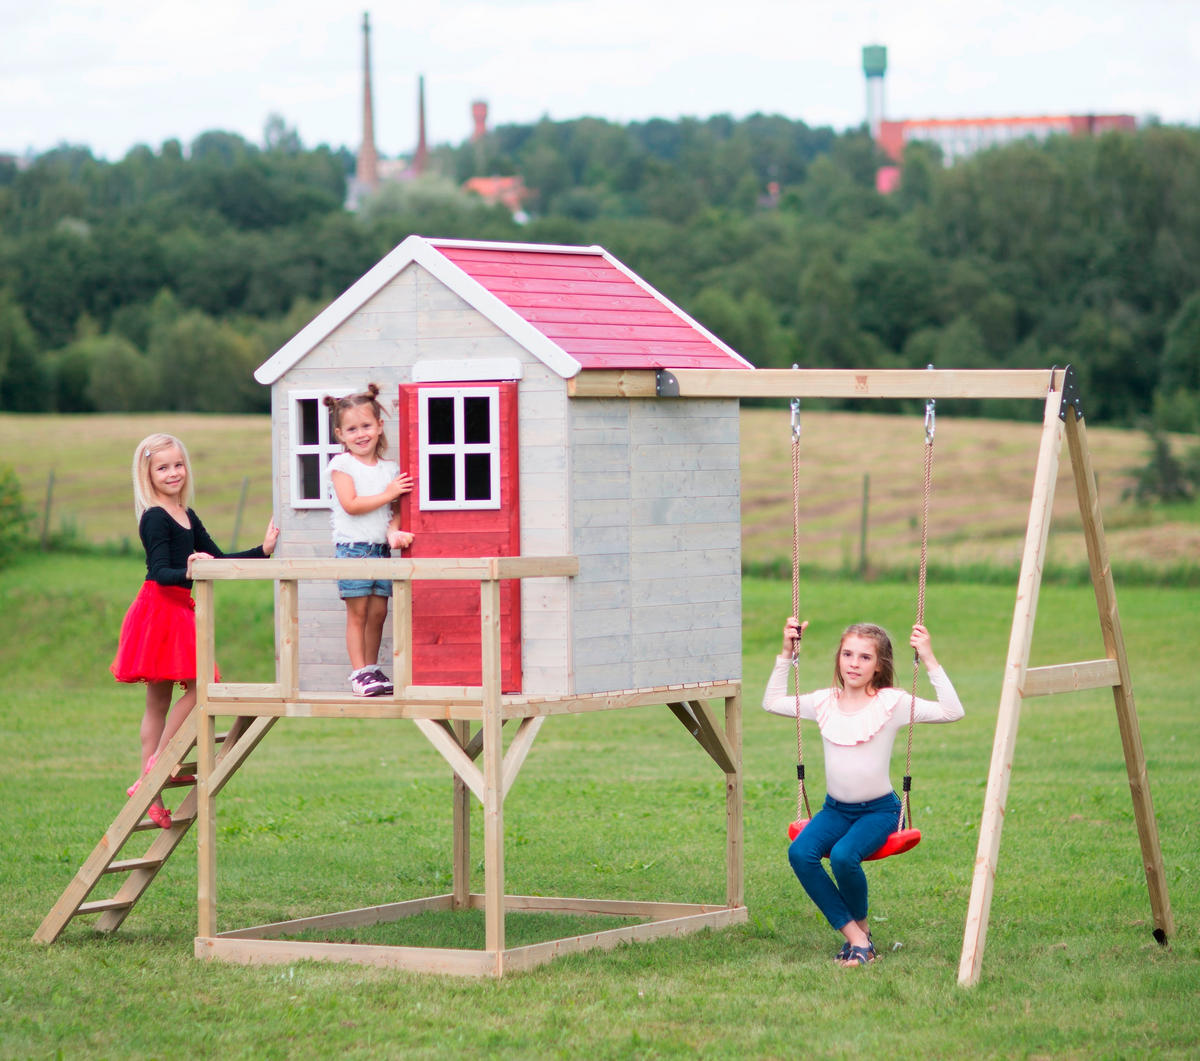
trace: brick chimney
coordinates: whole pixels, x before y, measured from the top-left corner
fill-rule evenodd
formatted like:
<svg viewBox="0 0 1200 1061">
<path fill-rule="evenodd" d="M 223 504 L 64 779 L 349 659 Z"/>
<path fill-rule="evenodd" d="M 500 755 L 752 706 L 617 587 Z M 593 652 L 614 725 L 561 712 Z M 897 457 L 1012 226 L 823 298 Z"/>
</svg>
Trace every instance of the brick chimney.
<svg viewBox="0 0 1200 1061">
<path fill-rule="evenodd" d="M 362 139 L 357 158 L 356 173 L 356 180 L 360 188 L 374 190 L 378 185 L 378 157 L 374 139 L 370 55 L 370 30 L 368 13 L 364 12 L 362 29 L 363 33 L 363 94 Z"/>
<path fill-rule="evenodd" d="M 428 165 L 428 156 L 426 135 L 424 76 L 420 75 L 418 81 L 418 141 L 413 161 L 413 170 L 415 175 L 420 176 L 426 172 Z"/>
</svg>

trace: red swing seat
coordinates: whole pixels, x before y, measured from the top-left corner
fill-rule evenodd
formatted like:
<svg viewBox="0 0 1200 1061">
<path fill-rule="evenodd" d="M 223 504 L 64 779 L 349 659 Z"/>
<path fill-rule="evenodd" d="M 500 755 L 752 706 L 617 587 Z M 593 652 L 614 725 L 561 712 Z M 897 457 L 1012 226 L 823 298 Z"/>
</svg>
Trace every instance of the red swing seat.
<svg viewBox="0 0 1200 1061">
<path fill-rule="evenodd" d="M 894 855 L 904 853 L 917 845 L 921 839 L 921 832 L 915 828 L 904 828 L 891 833 L 880 848 L 863 861 L 870 861 L 879 860 Z M 789 823 L 788 830 L 789 841 L 794 841 L 811 819 L 802 819 Z"/>
</svg>

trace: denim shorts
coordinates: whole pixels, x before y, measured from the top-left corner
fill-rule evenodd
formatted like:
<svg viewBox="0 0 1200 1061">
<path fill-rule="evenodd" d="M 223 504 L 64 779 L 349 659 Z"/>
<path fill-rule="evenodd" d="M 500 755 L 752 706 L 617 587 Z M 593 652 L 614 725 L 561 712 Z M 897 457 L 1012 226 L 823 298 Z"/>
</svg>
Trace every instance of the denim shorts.
<svg viewBox="0 0 1200 1061">
<path fill-rule="evenodd" d="M 362 579 L 337 580 L 340 599 L 374 596 L 390 597 L 392 593 L 392 580 Z M 336 558 L 388 558 L 392 555 L 389 546 L 385 543 L 356 542 L 352 543 L 339 542 L 334 544 Z"/>
</svg>

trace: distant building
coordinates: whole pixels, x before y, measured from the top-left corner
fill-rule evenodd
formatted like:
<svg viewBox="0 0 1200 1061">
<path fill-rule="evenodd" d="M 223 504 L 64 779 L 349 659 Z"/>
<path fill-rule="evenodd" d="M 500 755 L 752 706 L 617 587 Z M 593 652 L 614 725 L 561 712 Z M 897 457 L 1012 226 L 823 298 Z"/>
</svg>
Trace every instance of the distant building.
<svg viewBox="0 0 1200 1061">
<path fill-rule="evenodd" d="M 519 174 L 509 176 L 478 176 L 470 178 L 462 185 L 464 191 L 475 194 L 487 203 L 504 205 L 518 222 L 522 223 L 529 219 L 524 209 L 524 204 L 531 192 L 524 184 L 523 179 Z"/>
<path fill-rule="evenodd" d="M 1137 124 L 1135 116 L 1124 114 L 973 118 L 881 120 L 876 140 L 879 147 L 892 159 L 899 162 L 908 143 L 915 141 L 934 143 L 941 149 L 944 161 L 948 165 L 985 149 L 1023 140 L 1043 141 L 1054 135 L 1096 135 L 1111 130 L 1136 130 Z"/>
</svg>

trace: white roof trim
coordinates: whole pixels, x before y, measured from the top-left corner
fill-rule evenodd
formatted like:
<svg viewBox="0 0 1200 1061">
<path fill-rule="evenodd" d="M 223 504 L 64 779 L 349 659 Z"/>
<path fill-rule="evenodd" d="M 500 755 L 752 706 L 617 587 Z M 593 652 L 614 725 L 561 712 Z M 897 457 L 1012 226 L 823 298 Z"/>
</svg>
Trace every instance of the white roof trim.
<svg viewBox="0 0 1200 1061">
<path fill-rule="evenodd" d="M 421 265 L 523 347 L 563 378 L 572 378 L 581 370 L 580 363 L 448 259 L 437 251 L 437 245 L 497 249 L 570 252 L 600 254 L 601 248 L 574 248 L 543 245 L 441 240 L 434 243 L 419 235 L 411 235 L 384 257 L 256 370 L 254 379 L 263 384 L 273 384 L 412 262 Z"/>
<path fill-rule="evenodd" d="M 435 382 L 510 380 L 519 380 L 523 378 L 523 366 L 517 358 L 497 358 L 474 360 L 439 360 L 419 361 L 413 365 L 412 381 L 416 383 Z"/>
<path fill-rule="evenodd" d="M 753 369 L 755 366 L 725 343 L 647 282 L 602 248 L 598 248 L 606 261 L 625 275 L 654 298 L 714 344 L 745 367 Z"/>
</svg>

